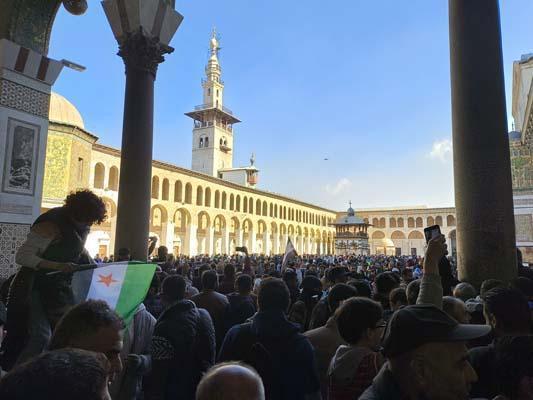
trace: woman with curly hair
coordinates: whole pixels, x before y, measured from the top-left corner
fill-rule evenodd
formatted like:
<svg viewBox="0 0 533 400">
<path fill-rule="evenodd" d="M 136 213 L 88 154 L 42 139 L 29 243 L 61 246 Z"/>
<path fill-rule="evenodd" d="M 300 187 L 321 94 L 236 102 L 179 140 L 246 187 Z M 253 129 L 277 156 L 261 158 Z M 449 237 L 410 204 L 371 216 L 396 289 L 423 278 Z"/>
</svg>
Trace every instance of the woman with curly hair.
<svg viewBox="0 0 533 400">
<path fill-rule="evenodd" d="M 16 262 L 22 266 L 12 282 L 8 302 L 8 335 L 3 344 L 4 353 L 2 359 L 2 365 L 6 370 L 16 363 L 20 363 L 43 351 L 47 345 L 53 329 L 60 318 L 73 303 L 73 297 L 71 285 L 72 272 L 76 265 L 92 263 L 92 259 L 85 249 L 85 244 L 91 225 L 103 222 L 106 217 L 106 208 L 102 199 L 89 190 L 80 190 L 68 195 L 63 206 L 52 209 L 39 216 L 32 226 L 27 238 L 16 254 Z M 60 271 L 60 273 L 48 275 L 51 271 Z"/>
</svg>

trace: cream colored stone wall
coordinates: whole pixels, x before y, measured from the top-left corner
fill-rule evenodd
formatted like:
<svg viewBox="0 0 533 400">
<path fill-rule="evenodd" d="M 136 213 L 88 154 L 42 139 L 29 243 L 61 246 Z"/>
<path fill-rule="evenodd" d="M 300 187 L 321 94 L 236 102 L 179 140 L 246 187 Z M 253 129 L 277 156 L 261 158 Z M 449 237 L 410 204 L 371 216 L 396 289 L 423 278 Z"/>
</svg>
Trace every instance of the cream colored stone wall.
<svg viewBox="0 0 533 400">
<path fill-rule="evenodd" d="M 152 174 L 152 193 L 151 234 L 159 237 L 159 245 L 164 245 L 176 253 L 191 255 L 202 254 L 233 254 L 236 246 L 246 245 L 252 253 L 271 254 L 283 253 L 289 236 L 300 254 L 311 253 L 332 254 L 334 228 L 328 225 L 337 217 L 335 212 L 292 199 L 267 192 L 245 187 L 154 160 Z M 118 170 L 120 163 L 119 150 L 95 144 L 91 157 L 91 169 L 88 187 L 104 198 L 113 217 L 103 226 L 94 228 L 88 241 L 88 250 L 95 254 L 106 248 L 108 254 L 112 251 L 118 193 L 111 185 L 110 172 L 113 167 Z M 103 186 L 101 172 L 103 167 Z"/>
<path fill-rule="evenodd" d="M 455 208 L 437 208 L 415 207 L 417 208 L 393 209 L 356 210 L 356 214 L 372 225 L 368 230 L 371 254 L 406 255 L 423 255 L 425 248 L 424 228 L 436 224 L 440 225 L 441 231 L 446 237 L 451 252 L 455 251 L 455 229 L 456 225 Z M 344 212 L 338 215 L 345 215 Z"/>
</svg>

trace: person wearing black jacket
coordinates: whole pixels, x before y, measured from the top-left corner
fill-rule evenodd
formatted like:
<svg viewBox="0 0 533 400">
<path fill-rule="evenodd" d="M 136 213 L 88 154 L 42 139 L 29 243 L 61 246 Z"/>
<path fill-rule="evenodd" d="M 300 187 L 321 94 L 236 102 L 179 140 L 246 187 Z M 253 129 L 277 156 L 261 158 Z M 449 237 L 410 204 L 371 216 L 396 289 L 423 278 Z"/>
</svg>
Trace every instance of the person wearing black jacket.
<svg viewBox="0 0 533 400">
<path fill-rule="evenodd" d="M 152 371 L 146 398 L 148 400 L 194 400 L 196 388 L 203 374 L 214 364 L 216 351 L 214 326 L 208 312 L 202 308 L 197 308 L 193 302 L 185 299 L 186 281 L 182 276 L 174 275 L 168 277 L 163 281 L 161 297 L 165 308 L 156 323 L 152 339 L 152 348 L 151 352 L 153 362 Z"/>
</svg>

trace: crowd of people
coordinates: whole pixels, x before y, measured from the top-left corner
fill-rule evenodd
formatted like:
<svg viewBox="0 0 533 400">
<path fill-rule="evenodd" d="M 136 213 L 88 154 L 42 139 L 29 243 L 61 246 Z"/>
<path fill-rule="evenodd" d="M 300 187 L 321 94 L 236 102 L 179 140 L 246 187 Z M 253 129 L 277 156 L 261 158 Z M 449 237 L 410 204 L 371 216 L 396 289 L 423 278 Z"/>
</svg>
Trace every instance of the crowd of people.
<svg viewBox="0 0 533 400">
<path fill-rule="evenodd" d="M 100 210 L 98 199 L 86 193 L 69 199 L 63 210 L 37 221 L 19 258 L 34 281 L 25 303 L 20 300 L 26 281 L 19 276 L 5 282 L 0 291 L 0 342 L 7 322 L 7 336 L 1 347 L 0 399 L 155 400 L 314 400 L 462 400 L 466 399 L 533 400 L 533 338 L 532 334 L 533 284 L 528 268 L 517 267 L 517 278 L 510 283 L 488 278 L 479 289 L 458 279 L 443 235 L 429 241 L 424 257 L 303 255 L 294 257 L 249 255 L 246 250 L 233 256 L 172 257 L 164 246 L 159 247 L 153 260 L 158 266 L 143 304 L 139 305 L 131 322 L 126 324 L 104 300 L 90 300 L 74 305 L 63 300 L 69 282 L 67 278 L 86 255 L 81 246 L 75 256 L 62 256 L 68 238 L 88 231 L 80 228 L 81 222 L 88 226 L 101 218 L 101 211 L 80 216 L 78 202 L 93 210 Z M 36 315 L 45 315 L 49 325 L 29 323 L 22 327 L 9 320 L 8 314 L 32 319 Z M 49 221 L 58 226 L 62 238 L 42 242 L 42 236 L 54 236 Z M 41 270 L 61 270 L 54 282 L 40 275 Z M 43 301 L 42 293 L 52 294 L 51 289 L 63 288 L 62 295 Z M 116 259 L 127 259 L 126 248 Z M 26 338 L 13 337 L 12 329 Z"/>
</svg>

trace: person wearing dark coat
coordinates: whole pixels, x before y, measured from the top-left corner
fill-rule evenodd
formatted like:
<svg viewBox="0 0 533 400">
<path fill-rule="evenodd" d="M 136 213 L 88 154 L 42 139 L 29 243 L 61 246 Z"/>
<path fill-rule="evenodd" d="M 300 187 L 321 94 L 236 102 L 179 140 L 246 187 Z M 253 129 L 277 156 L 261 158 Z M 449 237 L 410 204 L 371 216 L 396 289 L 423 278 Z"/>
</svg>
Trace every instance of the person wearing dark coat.
<svg viewBox="0 0 533 400">
<path fill-rule="evenodd" d="M 235 285 L 238 292 L 231 293 L 227 296 L 229 303 L 226 309 L 225 318 L 225 323 L 226 331 L 230 329 L 234 326 L 245 322 L 256 313 L 256 305 L 254 300 L 251 295 L 252 286 L 253 282 L 251 276 L 242 273 L 237 279 Z"/>
<path fill-rule="evenodd" d="M 196 388 L 203 374 L 214 364 L 216 351 L 214 326 L 208 312 L 202 308 L 197 308 L 193 302 L 185 299 L 186 281 L 182 276 L 172 275 L 163 280 L 161 297 L 166 307 L 157 321 L 154 330 L 151 349 L 152 363 L 152 371 L 146 395 L 146 400 L 194 400 Z"/>
</svg>

